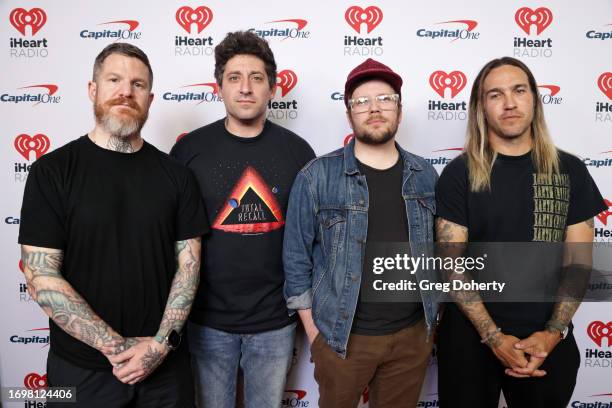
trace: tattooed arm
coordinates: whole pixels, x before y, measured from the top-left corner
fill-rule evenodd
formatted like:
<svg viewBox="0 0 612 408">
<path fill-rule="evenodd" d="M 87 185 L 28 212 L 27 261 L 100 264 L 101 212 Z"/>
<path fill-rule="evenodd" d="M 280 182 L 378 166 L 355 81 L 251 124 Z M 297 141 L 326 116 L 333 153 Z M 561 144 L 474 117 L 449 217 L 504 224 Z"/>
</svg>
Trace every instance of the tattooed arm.
<svg viewBox="0 0 612 408">
<path fill-rule="evenodd" d="M 124 343 L 124 339 L 99 317 L 91 308 L 83 298 L 63 277 L 60 272 L 63 259 L 63 251 L 59 250 L 32 246 L 21 245 L 21 256 L 24 273 L 30 294 L 52 320 L 66 332 L 75 338 L 104 353 L 108 353 Z"/>
<path fill-rule="evenodd" d="M 565 247 L 563 264 L 564 272 L 561 278 L 558 294 L 558 300 L 554 307 L 552 314 L 546 329 L 534 333 L 514 346 L 524 351 L 531 356 L 529 365 L 525 369 L 515 370 L 519 373 L 527 372 L 531 369 L 539 367 L 543 362 L 548 354 L 554 349 L 561 339 L 560 330 L 553 327 L 567 327 L 580 304 L 586 288 L 592 265 L 592 244 L 594 236 L 594 222 L 592 218 L 583 222 L 566 227 Z"/>
<path fill-rule="evenodd" d="M 460 309 L 472 323 L 482 339 L 486 339 L 486 343 L 501 362 L 509 370 L 515 368 L 525 367 L 528 363 L 523 351 L 513 348 L 514 344 L 520 340 L 514 336 L 506 335 L 500 331 L 485 307 L 478 292 L 469 290 L 458 291 L 454 290 L 450 292 L 454 301 Z M 468 228 L 442 218 L 438 217 L 436 221 L 436 229 L 437 241 L 441 243 L 442 256 L 458 257 L 464 253 L 468 239 Z M 448 271 L 445 280 L 450 281 L 455 280 L 468 281 L 467 273 L 458 273 L 454 271 Z M 544 375 L 539 370 L 534 375 Z"/>
<path fill-rule="evenodd" d="M 564 257 L 564 266 L 568 268 L 569 273 L 575 272 L 581 275 L 577 277 L 569 277 L 564 282 L 570 287 L 561 287 L 560 292 L 560 297 L 568 300 L 561 300 L 555 305 L 551 320 L 563 326 L 568 326 L 579 305 L 582 298 L 588 282 L 588 274 L 580 273 L 586 270 L 590 271 L 592 264 L 592 244 L 594 237 L 594 219 L 592 218 L 583 222 L 569 226 L 566 230 L 566 234 L 565 243 L 570 244 L 565 246 Z M 575 271 L 574 267 L 578 267 L 579 271 Z"/>
<path fill-rule="evenodd" d="M 166 306 L 159 329 L 155 337 L 128 338 L 127 350 L 110 358 L 111 362 L 118 365 L 112 372 L 120 381 L 130 384 L 134 384 L 146 378 L 163 360 L 169 351 L 164 339 L 171 330 L 181 331 L 189 314 L 199 283 L 200 257 L 201 250 L 201 237 L 176 242 L 175 250 L 177 263 L 177 270 L 173 280 Z"/>
</svg>

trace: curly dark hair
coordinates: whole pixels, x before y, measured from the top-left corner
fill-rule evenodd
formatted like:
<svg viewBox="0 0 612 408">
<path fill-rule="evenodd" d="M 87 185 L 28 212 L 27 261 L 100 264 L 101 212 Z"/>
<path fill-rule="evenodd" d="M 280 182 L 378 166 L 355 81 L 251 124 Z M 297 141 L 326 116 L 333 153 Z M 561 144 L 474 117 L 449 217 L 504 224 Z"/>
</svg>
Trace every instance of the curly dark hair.
<svg viewBox="0 0 612 408">
<path fill-rule="evenodd" d="M 252 55 L 260 59 L 264 62 L 266 72 L 270 88 L 274 86 L 276 82 L 276 78 L 277 68 L 273 53 L 269 46 L 268 42 L 251 31 L 237 31 L 228 33 L 226 37 L 215 47 L 215 78 L 218 85 L 222 87 L 222 81 L 225 68 L 228 60 L 237 55 Z"/>
</svg>

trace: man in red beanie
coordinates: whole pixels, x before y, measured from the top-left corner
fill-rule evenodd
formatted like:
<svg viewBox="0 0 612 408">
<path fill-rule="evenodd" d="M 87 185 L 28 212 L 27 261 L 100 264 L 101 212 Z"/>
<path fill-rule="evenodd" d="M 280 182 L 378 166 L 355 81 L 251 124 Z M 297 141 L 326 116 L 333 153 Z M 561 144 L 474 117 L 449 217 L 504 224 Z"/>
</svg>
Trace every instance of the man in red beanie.
<svg viewBox="0 0 612 408">
<path fill-rule="evenodd" d="M 313 160 L 299 172 L 291 192 L 286 220 L 283 256 L 286 280 L 285 295 L 291 313 L 297 311 L 303 323 L 310 343 L 320 395 L 319 407 L 356 407 L 364 390 L 369 385 L 370 407 L 416 406 L 425 374 L 432 344 L 429 335 L 436 320 L 437 303 L 429 292 L 419 292 L 417 281 L 425 280 L 421 272 L 400 274 L 402 278 L 413 278 L 405 291 L 409 297 L 397 296 L 393 288 L 403 280 L 394 280 L 392 271 L 381 271 L 380 261 L 400 247 L 404 254 L 427 255 L 431 249 L 435 208 L 434 189 L 438 174 L 425 160 L 404 150 L 394 141 L 401 118 L 401 77 L 388 66 L 369 58 L 350 72 L 345 85 L 346 114 L 355 136 L 344 148 Z"/>
</svg>

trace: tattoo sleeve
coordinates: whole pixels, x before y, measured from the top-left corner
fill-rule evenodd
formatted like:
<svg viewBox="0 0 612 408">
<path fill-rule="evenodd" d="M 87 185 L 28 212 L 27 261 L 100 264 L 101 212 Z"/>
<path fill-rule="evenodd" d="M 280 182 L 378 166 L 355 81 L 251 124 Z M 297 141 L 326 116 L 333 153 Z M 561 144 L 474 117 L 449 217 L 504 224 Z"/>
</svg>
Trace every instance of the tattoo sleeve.
<svg viewBox="0 0 612 408">
<path fill-rule="evenodd" d="M 557 293 L 557 301 L 554 307 L 550 320 L 565 326 L 569 325 L 586 292 L 592 268 L 592 241 L 594 233 L 594 219 L 590 218 L 580 225 L 575 226 L 572 231 L 570 226 L 566 231 L 566 242 L 564 248 L 563 270 L 561 276 Z"/>
<path fill-rule="evenodd" d="M 470 320 L 482 338 L 486 338 L 489 334 L 495 330 L 497 326 L 486 309 L 478 293 L 471 290 L 463 290 L 459 291 L 453 290 L 450 293 L 453 300 L 461 310 Z M 439 248 L 443 257 L 459 257 L 465 252 L 468 238 L 468 228 L 439 217 L 436 221 L 436 235 Z M 468 272 L 458 273 L 453 270 L 443 270 L 445 280 L 449 281 L 455 280 L 468 281 Z M 500 336 L 496 336 L 491 343 L 494 348 L 497 341 L 501 341 Z"/>
<path fill-rule="evenodd" d="M 176 242 L 175 249 L 177 266 L 177 270 L 173 280 L 166 306 L 156 338 L 159 342 L 173 329 L 180 332 L 189 314 L 198 287 L 199 281 L 201 245 L 200 237 Z"/>
<path fill-rule="evenodd" d="M 24 274 L 31 294 L 33 298 L 53 321 L 66 332 L 75 338 L 99 350 L 104 347 L 114 347 L 123 342 L 123 338 L 99 317 L 91 308 L 84 299 L 63 277 L 60 272 L 64 255 L 61 250 L 21 245 L 21 252 Z"/>
</svg>

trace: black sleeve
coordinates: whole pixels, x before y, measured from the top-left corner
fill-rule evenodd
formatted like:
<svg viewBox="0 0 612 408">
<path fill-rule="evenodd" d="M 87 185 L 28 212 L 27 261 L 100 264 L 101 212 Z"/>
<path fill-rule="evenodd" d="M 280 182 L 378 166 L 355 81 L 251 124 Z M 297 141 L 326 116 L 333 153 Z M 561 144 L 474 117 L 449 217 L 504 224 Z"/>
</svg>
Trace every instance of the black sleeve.
<svg viewBox="0 0 612 408">
<path fill-rule="evenodd" d="M 468 226 L 467 197 L 468 188 L 467 171 L 464 161 L 460 156 L 449 163 L 443 170 L 439 178 L 436 188 L 436 204 L 437 216 L 452 222 L 466 227 Z"/>
<path fill-rule="evenodd" d="M 309 162 L 316 157 L 315 153 L 311 146 L 302 138 L 295 134 L 292 133 L 286 136 L 289 136 L 291 142 L 288 143 L 288 148 L 290 153 L 296 161 L 300 170 Z"/>
<path fill-rule="evenodd" d="M 573 158 L 570 169 L 571 181 L 570 202 L 567 219 L 567 225 L 573 225 L 592 218 L 601 212 L 608 209 L 608 205 L 605 202 L 598 188 L 585 165 L 578 158 Z"/>
<path fill-rule="evenodd" d="M 177 234 L 176 241 L 190 239 L 204 235 L 209 232 L 209 226 L 208 219 L 204 205 L 202 201 L 202 197 L 197 183 L 191 171 L 184 169 L 184 180 L 179 199 L 179 207 L 176 219 L 176 228 Z"/>
<path fill-rule="evenodd" d="M 178 140 L 171 149 L 169 153 L 169 155 L 183 165 L 186 165 L 187 159 L 184 147 L 185 143 L 180 140 Z"/>
<path fill-rule="evenodd" d="M 27 179 L 22 203 L 18 243 L 22 244 L 64 250 L 66 243 L 65 212 L 60 189 L 61 183 L 57 175 L 48 167 L 36 162 L 32 165 Z"/>
</svg>

